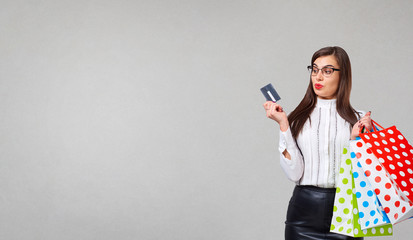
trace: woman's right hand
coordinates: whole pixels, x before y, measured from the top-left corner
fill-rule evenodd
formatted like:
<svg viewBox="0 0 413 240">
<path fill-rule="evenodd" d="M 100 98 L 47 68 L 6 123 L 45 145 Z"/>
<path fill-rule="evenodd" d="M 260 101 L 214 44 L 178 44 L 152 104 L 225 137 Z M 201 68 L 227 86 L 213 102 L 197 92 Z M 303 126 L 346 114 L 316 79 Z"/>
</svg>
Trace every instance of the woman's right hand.
<svg viewBox="0 0 413 240">
<path fill-rule="evenodd" d="M 281 131 L 287 131 L 289 126 L 288 118 L 286 113 L 284 112 L 282 107 L 278 104 L 274 102 L 270 101 L 268 101 L 263 104 L 265 111 L 266 109 L 266 114 L 268 118 L 272 119 L 277 122 L 280 126 Z"/>
<path fill-rule="evenodd" d="M 373 126 L 371 120 L 372 122 L 371 115 L 371 111 L 366 114 L 355 124 L 354 125 L 351 134 L 351 140 L 355 140 L 359 135 L 360 131 L 363 127 L 367 129 L 368 131 L 372 131 Z"/>
</svg>

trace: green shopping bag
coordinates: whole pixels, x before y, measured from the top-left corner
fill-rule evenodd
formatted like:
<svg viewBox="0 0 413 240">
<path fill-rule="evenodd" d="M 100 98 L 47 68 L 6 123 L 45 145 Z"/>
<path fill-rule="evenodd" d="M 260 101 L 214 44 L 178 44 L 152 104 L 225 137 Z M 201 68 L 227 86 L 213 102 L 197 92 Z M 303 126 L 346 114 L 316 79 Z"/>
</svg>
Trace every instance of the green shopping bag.
<svg viewBox="0 0 413 240">
<path fill-rule="evenodd" d="M 335 195 L 333 214 L 330 230 L 332 232 L 349 236 L 354 237 L 383 236 L 388 236 L 393 234 L 393 229 L 391 224 L 387 224 L 382 226 L 370 228 L 362 230 L 359 221 L 357 199 L 354 191 L 355 185 L 352 173 L 352 162 L 350 157 L 349 148 L 345 147 L 343 150 L 342 156 L 340 164 L 340 169 L 336 191 L 336 197 Z"/>
</svg>

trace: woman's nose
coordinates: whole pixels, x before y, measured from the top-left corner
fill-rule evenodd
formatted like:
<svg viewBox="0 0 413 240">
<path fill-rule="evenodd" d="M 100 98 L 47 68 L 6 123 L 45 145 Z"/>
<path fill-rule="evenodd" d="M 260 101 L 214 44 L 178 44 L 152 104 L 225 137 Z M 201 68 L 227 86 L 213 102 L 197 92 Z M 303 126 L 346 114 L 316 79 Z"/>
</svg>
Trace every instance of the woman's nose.
<svg viewBox="0 0 413 240">
<path fill-rule="evenodd" d="M 318 72 L 316 76 L 316 78 L 318 81 L 322 81 L 323 79 L 323 75 L 321 70 L 319 71 Z"/>
</svg>

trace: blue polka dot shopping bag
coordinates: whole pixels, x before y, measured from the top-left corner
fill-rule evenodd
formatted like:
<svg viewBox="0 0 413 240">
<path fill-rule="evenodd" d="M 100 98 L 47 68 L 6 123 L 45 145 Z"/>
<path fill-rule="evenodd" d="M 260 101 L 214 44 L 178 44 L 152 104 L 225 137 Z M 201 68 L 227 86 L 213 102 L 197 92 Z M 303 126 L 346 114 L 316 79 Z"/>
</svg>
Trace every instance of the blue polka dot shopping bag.
<svg viewBox="0 0 413 240">
<path fill-rule="evenodd" d="M 349 149 L 350 148 L 346 147 L 343 150 L 340 166 L 340 170 L 338 178 L 336 194 L 334 204 L 333 215 L 330 230 L 332 232 L 349 236 L 354 237 L 381 236 L 385 236 L 392 235 L 393 231 L 392 225 L 390 224 L 362 229 L 359 220 L 359 212 L 354 180 L 352 172 L 352 162 Z"/>
</svg>

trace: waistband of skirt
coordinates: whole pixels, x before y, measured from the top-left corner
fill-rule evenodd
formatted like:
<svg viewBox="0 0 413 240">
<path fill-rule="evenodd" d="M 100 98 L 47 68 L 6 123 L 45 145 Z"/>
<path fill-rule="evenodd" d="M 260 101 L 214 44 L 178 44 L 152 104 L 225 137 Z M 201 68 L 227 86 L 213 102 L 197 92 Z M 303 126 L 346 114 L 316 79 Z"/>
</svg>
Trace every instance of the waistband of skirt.
<svg viewBox="0 0 413 240">
<path fill-rule="evenodd" d="M 306 190 L 319 192 L 326 193 L 334 193 L 336 192 L 336 188 L 323 188 L 311 185 L 296 185 L 296 189 L 299 190 Z"/>
</svg>

